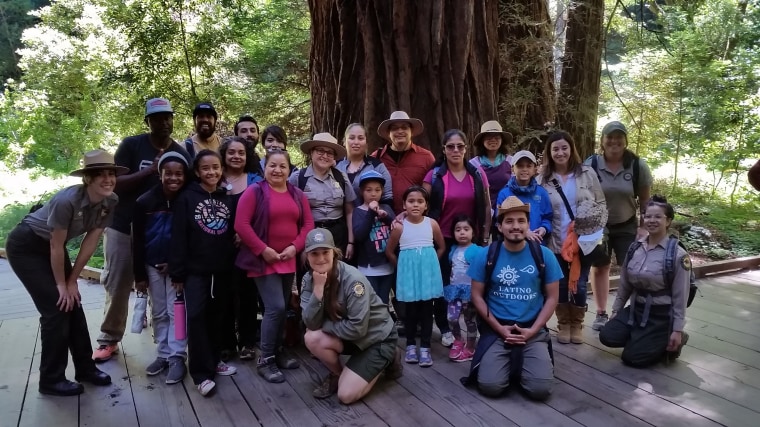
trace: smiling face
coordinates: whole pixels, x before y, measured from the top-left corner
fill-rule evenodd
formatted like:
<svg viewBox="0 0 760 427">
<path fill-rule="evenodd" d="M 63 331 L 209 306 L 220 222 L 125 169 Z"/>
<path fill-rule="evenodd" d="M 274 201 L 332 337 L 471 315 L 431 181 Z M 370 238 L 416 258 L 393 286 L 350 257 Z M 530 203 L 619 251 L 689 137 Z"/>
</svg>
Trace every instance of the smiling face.
<svg viewBox="0 0 760 427">
<path fill-rule="evenodd" d="M 445 154 L 447 162 L 451 165 L 459 165 L 463 164 L 464 160 L 464 156 L 466 152 L 466 145 L 464 141 L 460 135 L 455 134 L 450 137 L 445 141 L 444 146 Z"/>
<path fill-rule="evenodd" d="M 672 221 L 668 217 L 664 207 L 655 204 L 648 206 L 643 217 L 645 229 L 651 234 L 656 235 L 663 235 L 667 233 L 667 230 Z"/>
<path fill-rule="evenodd" d="M 227 169 L 233 172 L 242 172 L 245 167 L 246 161 L 246 147 L 240 142 L 236 141 L 232 141 L 225 152 L 225 162 Z"/>
<path fill-rule="evenodd" d="M 501 218 L 501 221 L 497 223 L 497 227 L 504 237 L 505 241 L 516 244 L 525 240 L 529 227 L 529 223 L 527 215 L 525 212 L 518 211 L 506 212 Z"/>
<path fill-rule="evenodd" d="M 602 145 L 605 158 L 611 160 L 621 160 L 627 145 L 626 135 L 621 131 L 617 130 L 603 136 L 602 141 Z"/>
<path fill-rule="evenodd" d="M 483 138 L 483 144 L 485 149 L 489 154 L 493 154 L 497 153 L 502 143 L 502 138 L 500 134 L 486 134 Z"/>
<path fill-rule="evenodd" d="M 331 167 L 334 163 L 336 154 L 334 150 L 330 148 L 322 146 L 317 146 L 310 151 L 311 162 L 314 168 L 321 171 L 325 171 Z"/>
<path fill-rule="evenodd" d="M 283 150 L 285 149 L 285 145 L 284 141 L 279 141 L 272 133 L 266 135 L 266 137 L 263 142 L 266 150 L 270 150 L 274 148 L 278 148 Z"/>
<path fill-rule="evenodd" d="M 111 195 L 114 190 L 116 182 L 116 174 L 114 170 L 102 170 L 98 172 L 86 175 L 84 181 L 87 185 L 87 189 L 91 198 L 98 199 L 103 199 Z"/>
<path fill-rule="evenodd" d="M 178 192 L 183 187 L 186 178 L 185 173 L 185 166 L 177 161 L 168 161 L 163 164 L 160 173 L 160 177 L 165 195 L 166 194 L 173 194 Z"/>
<path fill-rule="evenodd" d="M 197 164 L 195 172 L 201 182 L 202 187 L 208 191 L 214 191 L 216 188 L 222 176 L 222 168 L 220 159 L 217 156 L 208 154 L 197 160 Z"/>
<path fill-rule="evenodd" d="M 216 120 L 212 114 L 201 112 L 195 116 L 194 121 L 194 126 L 196 131 L 202 139 L 206 139 L 210 137 L 213 133 L 215 129 Z"/>
<path fill-rule="evenodd" d="M 513 174 L 516 178 L 517 184 L 521 186 L 525 186 L 529 184 L 531 180 L 536 174 L 537 165 L 527 158 L 522 158 L 513 166 Z"/>
<path fill-rule="evenodd" d="M 410 122 L 397 122 L 389 125 L 389 138 L 392 144 L 393 149 L 397 151 L 404 151 L 410 148 L 412 140 L 412 128 Z"/>
<path fill-rule="evenodd" d="M 346 131 L 345 140 L 345 144 L 348 151 L 348 156 L 357 158 L 366 155 L 367 145 L 366 132 L 362 126 L 358 125 L 354 125 Z"/>
<path fill-rule="evenodd" d="M 571 148 L 569 143 L 565 139 L 561 139 L 553 142 L 550 147 L 550 152 L 552 159 L 557 167 L 567 167 L 571 154 Z"/>
<path fill-rule="evenodd" d="M 290 171 L 290 167 L 288 159 L 284 154 L 278 154 L 269 154 L 265 167 L 265 179 L 272 187 L 281 187 L 285 185 Z"/>
<path fill-rule="evenodd" d="M 335 256 L 334 250 L 329 248 L 318 248 L 307 253 L 307 258 L 309 265 L 315 273 L 328 273 L 332 269 Z"/>
</svg>

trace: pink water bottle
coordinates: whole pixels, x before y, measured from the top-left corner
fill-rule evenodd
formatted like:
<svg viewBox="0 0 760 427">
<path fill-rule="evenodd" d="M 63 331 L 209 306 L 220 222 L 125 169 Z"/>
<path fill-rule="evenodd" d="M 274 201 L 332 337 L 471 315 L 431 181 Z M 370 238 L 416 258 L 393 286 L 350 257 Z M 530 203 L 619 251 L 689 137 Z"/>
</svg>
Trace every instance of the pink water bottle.
<svg viewBox="0 0 760 427">
<path fill-rule="evenodd" d="M 186 331 L 186 312 L 184 296 L 182 293 L 178 293 L 175 301 L 174 302 L 174 307 L 175 339 L 179 340 L 183 340 L 187 338 Z"/>
</svg>

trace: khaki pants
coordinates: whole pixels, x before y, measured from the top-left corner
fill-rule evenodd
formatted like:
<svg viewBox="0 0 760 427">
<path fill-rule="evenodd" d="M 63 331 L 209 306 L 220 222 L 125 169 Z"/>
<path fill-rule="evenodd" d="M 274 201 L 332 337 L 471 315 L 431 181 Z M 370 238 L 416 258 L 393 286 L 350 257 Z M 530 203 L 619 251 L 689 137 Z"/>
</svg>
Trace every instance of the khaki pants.
<svg viewBox="0 0 760 427">
<path fill-rule="evenodd" d="M 104 234 L 104 247 L 105 265 L 100 278 L 106 292 L 106 298 L 104 310 L 104 319 L 101 328 L 101 333 L 96 340 L 102 345 L 121 341 L 125 331 L 129 307 L 129 297 L 134 284 L 134 278 L 132 258 L 132 241 L 130 235 L 122 233 L 110 228 L 106 228 Z"/>
</svg>

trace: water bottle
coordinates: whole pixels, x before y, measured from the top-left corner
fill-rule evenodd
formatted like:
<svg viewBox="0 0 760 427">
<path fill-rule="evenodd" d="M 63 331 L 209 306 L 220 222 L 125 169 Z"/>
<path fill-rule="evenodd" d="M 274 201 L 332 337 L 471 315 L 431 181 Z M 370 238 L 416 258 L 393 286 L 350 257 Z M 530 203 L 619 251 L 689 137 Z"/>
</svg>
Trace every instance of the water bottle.
<svg viewBox="0 0 760 427">
<path fill-rule="evenodd" d="M 186 312 L 184 296 L 182 293 L 178 293 L 174 302 L 174 319 L 175 335 L 175 339 L 179 340 L 183 340 L 187 338 L 186 331 Z"/>
</svg>

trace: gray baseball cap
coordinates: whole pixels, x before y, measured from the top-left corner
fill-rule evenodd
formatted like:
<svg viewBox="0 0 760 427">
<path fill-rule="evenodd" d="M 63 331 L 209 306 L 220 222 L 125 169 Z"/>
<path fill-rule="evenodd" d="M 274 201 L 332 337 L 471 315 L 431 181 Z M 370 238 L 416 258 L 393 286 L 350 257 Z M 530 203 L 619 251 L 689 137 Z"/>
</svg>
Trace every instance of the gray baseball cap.
<svg viewBox="0 0 760 427">
<path fill-rule="evenodd" d="M 310 252 L 317 249 L 336 249 L 333 236 L 329 230 L 322 228 L 315 228 L 307 234 L 304 252 Z"/>
<path fill-rule="evenodd" d="M 167 99 L 163 98 L 153 98 L 148 100 L 146 104 L 145 115 L 147 117 L 153 114 L 162 113 L 174 113 L 170 103 Z"/>
<path fill-rule="evenodd" d="M 604 126 L 602 131 L 602 135 L 608 135 L 615 131 L 619 131 L 627 136 L 627 130 L 624 124 L 618 121 L 611 121 Z"/>
</svg>

